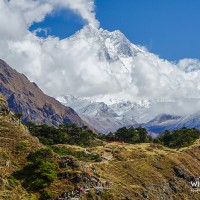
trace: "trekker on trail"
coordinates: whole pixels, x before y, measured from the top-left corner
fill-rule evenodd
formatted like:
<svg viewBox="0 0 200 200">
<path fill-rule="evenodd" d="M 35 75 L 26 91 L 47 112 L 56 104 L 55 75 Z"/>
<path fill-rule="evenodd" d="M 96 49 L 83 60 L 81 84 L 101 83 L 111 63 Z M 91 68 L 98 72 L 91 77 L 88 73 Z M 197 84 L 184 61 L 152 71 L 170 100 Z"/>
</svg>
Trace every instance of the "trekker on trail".
<svg viewBox="0 0 200 200">
<path fill-rule="evenodd" d="M 106 181 L 106 186 L 108 189 L 110 185 L 109 181 Z"/>
<path fill-rule="evenodd" d="M 64 178 L 67 179 L 69 178 L 69 175 L 66 171 L 64 174 Z"/>
<path fill-rule="evenodd" d="M 93 167 L 92 168 L 93 173 L 96 173 L 96 169 L 97 168 Z"/>
<path fill-rule="evenodd" d="M 96 181 L 95 185 L 96 183 L 96 187 L 98 187 L 98 181 Z"/>
<path fill-rule="evenodd" d="M 6 167 L 9 167 L 10 165 L 9 161 L 7 160 L 5 164 Z"/>
<path fill-rule="evenodd" d="M 62 199 L 63 198 L 67 197 L 67 193 L 65 192 L 64 191 L 61 195 Z"/>
<path fill-rule="evenodd" d="M 71 196 L 74 197 L 74 190 L 71 191 Z"/>
<path fill-rule="evenodd" d="M 87 189 L 87 185 L 85 184 L 84 183 L 83 189 L 86 190 Z"/>
</svg>

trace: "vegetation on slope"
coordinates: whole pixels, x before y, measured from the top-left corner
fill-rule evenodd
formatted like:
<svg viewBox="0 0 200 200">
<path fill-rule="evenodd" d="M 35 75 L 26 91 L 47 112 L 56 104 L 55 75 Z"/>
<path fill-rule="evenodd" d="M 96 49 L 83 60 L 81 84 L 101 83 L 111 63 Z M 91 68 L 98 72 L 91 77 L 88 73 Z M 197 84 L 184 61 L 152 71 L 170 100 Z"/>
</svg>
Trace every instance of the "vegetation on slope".
<svg viewBox="0 0 200 200">
<path fill-rule="evenodd" d="M 71 155 L 72 156 L 76 158 L 81 161 L 90 162 L 94 161 L 97 162 L 101 162 L 102 160 L 102 159 L 99 154 L 95 154 L 89 153 L 89 154 L 84 151 L 79 151 L 65 147 L 66 146 L 51 146 L 51 147 L 53 151 L 61 156 Z"/>
<path fill-rule="evenodd" d="M 56 170 L 57 166 L 55 159 L 53 155 L 53 151 L 51 149 L 47 148 L 42 148 L 30 153 L 27 159 L 28 159 L 28 164 L 21 170 L 17 173 L 16 172 L 16 177 L 19 179 L 23 180 L 23 185 L 30 190 L 36 191 L 47 187 L 57 178 L 57 174 Z"/>
<path fill-rule="evenodd" d="M 200 138 L 200 132 L 198 129 L 192 128 L 188 128 L 184 127 L 184 128 L 172 131 L 168 131 L 168 130 L 163 133 L 161 133 L 158 137 L 154 139 L 150 136 L 145 128 L 140 127 L 136 128 L 132 127 L 128 128 L 124 127 L 119 129 L 114 133 L 110 133 L 107 135 L 102 134 L 101 133 L 100 138 L 107 141 L 123 141 L 127 143 L 133 144 L 140 143 L 148 143 L 150 142 L 163 144 L 165 146 L 172 148 L 177 148 L 186 147 L 192 145 L 196 140 Z"/>
<path fill-rule="evenodd" d="M 78 127 L 74 124 L 69 124 L 61 125 L 57 128 L 53 126 L 43 125 L 37 125 L 31 122 L 27 122 L 26 124 L 29 130 L 32 135 L 38 137 L 41 142 L 45 145 L 66 144 L 85 146 L 85 147 L 99 145 L 101 144 L 100 140 L 108 142 L 119 141 L 128 143 L 132 144 L 139 143 L 147 143 L 152 142 L 159 143 L 171 148 L 186 147 L 193 144 L 200 136 L 200 131 L 194 128 L 190 129 L 185 127 L 181 129 L 172 131 L 166 131 L 158 136 L 158 138 L 154 139 L 150 136 L 145 128 L 139 127 L 136 128 L 132 127 L 129 128 L 123 127 L 119 129 L 114 133 L 109 133 L 108 135 L 102 134 L 96 134 L 89 130 L 87 126 Z"/>
<path fill-rule="evenodd" d="M 37 137 L 40 141 L 41 142 L 46 145 L 63 144 L 67 144 L 85 146 L 92 146 L 95 140 L 96 137 L 97 139 L 97 134 L 94 133 L 90 130 L 89 130 L 87 126 L 79 127 L 78 128 L 75 124 L 71 124 L 67 123 L 65 125 L 61 125 L 57 128 L 53 126 L 49 126 L 45 124 L 41 125 L 37 125 L 31 122 L 27 122 L 26 125 L 32 135 Z"/>
<path fill-rule="evenodd" d="M 198 129 L 192 128 L 192 129 L 184 127 L 184 128 L 177 130 L 171 131 L 173 132 L 167 131 L 166 131 L 162 134 L 159 135 L 157 139 L 154 140 L 154 141 L 162 144 L 168 147 L 172 148 L 176 148 L 187 147 L 191 145 L 199 138 L 200 138 L 200 132 Z"/>
<path fill-rule="evenodd" d="M 128 143 L 141 143 L 150 142 L 152 141 L 152 137 L 148 135 L 148 133 L 146 129 L 141 127 L 136 128 L 132 127 L 128 128 L 124 127 L 119 129 L 114 133 L 109 133 L 108 135 L 102 134 L 96 134 L 89 130 L 87 126 L 79 127 L 78 127 L 74 124 L 70 124 L 68 123 L 64 125 L 61 125 L 57 128 L 53 126 L 43 125 L 37 125 L 31 122 L 27 122 L 26 125 L 32 135 L 38 137 L 38 138 L 43 144 L 48 145 L 63 144 L 67 144 L 85 146 L 92 146 L 97 140 L 97 138 L 108 142 L 117 141 L 122 141 Z M 97 145 L 99 145 L 98 142 Z"/>
<path fill-rule="evenodd" d="M 123 127 L 119 129 L 114 133 L 110 133 L 107 135 L 102 134 L 101 133 L 100 138 L 107 141 L 122 141 L 128 143 L 132 143 L 132 144 L 136 143 L 140 143 L 151 142 L 152 141 L 152 137 L 148 135 L 148 133 L 146 129 L 141 127 L 136 128 L 132 127 L 129 128 Z"/>
<path fill-rule="evenodd" d="M 99 136 L 92 132 L 86 127 L 79 128 L 74 125 L 65 125 L 58 128 L 41 125 L 27 124 L 30 134 L 26 131 L 24 126 L 7 109 L 4 101 L 2 104 L 2 111 L 0 114 L 0 157 L 1 163 L 0 170 L 1 174 L 0 181 L 0 199 L 18 199 L 22 200 L 51 199 L 66 192 L 75 197 L 74 191 L 81 187 L 88 186 L 88 190 L 79 196 L 80 200 L 95 199 L 111 200 L 126 199 L 135 199 L 141 200 L 146 198 L 155 200 L 164 199 L 187 199 L 191 198 L 195 200 L 199 199 L 198 193 L 191 193 L 191 187 L 188 181 L 195 177 L 199 177 L 199 146 L 197 143 L 189 148 L 177 150 L 168 148 L 158 144 L 150 143 L 153 139 L 148 136 L 146 130 L 142 128 L 121 128 L 115 133 L 110 133 L 109 136 L 101 135 Z M 166 137 L 165 133 L 157 141 L 171 147 L 190 145 L 197 137 L 198 131 L 194 129 L 184 129 L 179 131 L 179 137 L 173 136 L 174 132 L 170 133 L 170 137 Z M 105 188 L 100 193 L 96 188 L 96 183 L 105 184 L 108 180 L 110 187 Z M 48 147 L 39 143 L 41 142 L 48 145 Z M 184 144 L 185 140 L 189 143 Z M 40 142 L 38 140 L 35 136 L 39 138 Z"/>
</svg>

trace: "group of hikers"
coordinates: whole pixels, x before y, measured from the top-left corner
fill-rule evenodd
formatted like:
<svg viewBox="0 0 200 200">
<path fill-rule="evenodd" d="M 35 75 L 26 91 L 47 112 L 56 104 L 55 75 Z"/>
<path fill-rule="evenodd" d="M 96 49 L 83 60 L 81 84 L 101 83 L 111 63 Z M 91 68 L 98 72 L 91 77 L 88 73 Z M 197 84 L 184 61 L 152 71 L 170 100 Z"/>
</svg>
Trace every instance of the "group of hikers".
<svg viewBox="0 0 200 200">
<path fill-rule="evenodd" d="M 103 191 L 105 188 L 109 188 L 110 187 L 110 183 L 109 181 L 103 182 L 97 181 L 99 180 L 93 181 L 91 180 L 89 183 L 85 184 L 82 186 L 78 186 L 73 189 L 73 190 L 66 192 L 64 192 L 60 195 L 55 198 L 55 200 L 71 200 L 75 199 L 74 200 L 79 198 L 79 197 L 92 189 L 94 189 L 95 190 L 97 195 L 101 196 L 103 192 Z"/>
</svg>

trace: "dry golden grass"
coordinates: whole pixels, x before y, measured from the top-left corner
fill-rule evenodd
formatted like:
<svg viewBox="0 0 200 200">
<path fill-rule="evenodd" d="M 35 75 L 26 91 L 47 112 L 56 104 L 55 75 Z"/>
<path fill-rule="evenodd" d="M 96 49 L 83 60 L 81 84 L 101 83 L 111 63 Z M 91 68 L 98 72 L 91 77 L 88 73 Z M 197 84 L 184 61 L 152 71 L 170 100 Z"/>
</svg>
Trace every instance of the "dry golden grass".
<svg viewBox="0 0 200 200">
<path fill-rule="evenodd" d="M 191 150 L 181 152 L 161 146 L 159 146 L 148 144 L 138 144 L 134 145 L 128 144 L 120 145 L 115 143 L 105 145 L 105 152 L 108 148 L 113 155 L 114 159 L 108 162 L 100 164 L 96 164 L 97 172 L 102 178 L 102 180 L 109 180 L 112 184 L 112 189 L 111 191 L 116 199 L 125 199 L 125 196 L 128 196 L 132 199 L 144 199 L 144 192 L 148 192 L 148 199 L 196 199 L 200 199 L 200 194 L 191 194 L 189 183 L 184 179 L 176 177 L 173 169 L 174 165 L 179 167 L 188 173 L 194 176 L 199 176 L 200 172 L 199 166 L 200 162 L 200 149 L 196 146 Z M 173 185 L 174 184 L 176 188 L 176 193 L 169 187 L 169 183 Z M 102 148 L 98 147 L 98 148 L 102 153 Z"/>
</svg>

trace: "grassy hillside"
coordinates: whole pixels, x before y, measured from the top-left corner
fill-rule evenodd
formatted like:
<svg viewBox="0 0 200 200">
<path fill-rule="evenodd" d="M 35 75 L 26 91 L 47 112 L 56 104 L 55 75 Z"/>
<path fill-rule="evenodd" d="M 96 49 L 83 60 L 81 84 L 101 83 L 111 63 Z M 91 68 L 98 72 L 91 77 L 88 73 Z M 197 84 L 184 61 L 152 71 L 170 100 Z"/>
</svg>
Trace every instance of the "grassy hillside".
<svg viewBox="0 0 200 200">
<path fill-rule="evenodd" d="M 0 95 L 0 199 L 38 199 L 35 195 L 30 194 L 21 186 L 20 182 L 15 179 L 12 175 L 14 172 L 20 169 L 25 165 L 26 165 L 27 161 L 26 157 L 32 152 L 37 149 L 42 147 L 43 145 L 39 143 L 37 139 L 34 138 L 28 133 L 23 125 L 19 124 L 19 122 L 9 110 L 7 106 L 6 102 Z M 6 164 L 10 166 L 5 166 Z"/>
<path fill-rule="evenodd" d="M 39 142 L 39 140 L 30 134 L 26 129 L 14 116 L 8 109 L 5 101 L 0 96 L 0 195 L 0 199 L 5 200 L 11 199 L 20 200 L 53 199 L 64 192 L 70 192 L 70 195 L 77 188 L 85 186 L 85 193 L 76 197 L 81 200 L 94 200 L 99 199 L 107 200 L 150 199 L 154 200 L 167 199 L 175 199 L 179 200 L 186 199 L 196 200 L 200 199 L 200 192 L 191 192 L 191 187 L 189 181 L 194 177 L 199 177 L 200 171 L 200 145 L 198 139 L 194 145 L 188 147 L 177 149 L 171 149 L 158 144 L 147 143 L 137 144 L 131 144 L 116 142 L 99 142 L 94 146 L 86 149 L 80 146 L 65 144 L 54 144 L 47 147 Z M 101 188 L 102 184 L 104 189 Z"/>
<path fill-rule="evenodd" d="M 173 150 L 166 148 L 160 145 L 144 144 L 140 144 L 136 145 L 128 144 L 121 145 L 116 143 L 111 143 L 99 149 L 100 152 L 112 159 L 108 161 L 100 164 L 95 164 L 98 173 L 103 180 L 108 179 L 112 184 L 112 188 L 111 193 L 113 193 L 115 199 L 125 199 L 125 197 L 132 199 L 146 199 L 144 198 L 153 199 L 200 199 L 200 193 L 194 193 L 190 191 L 189 179 L 193 176 L 198 177 L 200 172 L 199 167 L 199 152 L 199 145 L 197 145 L 187 149 Z"/>
</svg>

